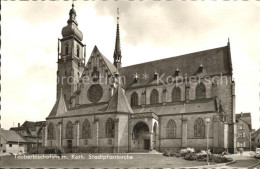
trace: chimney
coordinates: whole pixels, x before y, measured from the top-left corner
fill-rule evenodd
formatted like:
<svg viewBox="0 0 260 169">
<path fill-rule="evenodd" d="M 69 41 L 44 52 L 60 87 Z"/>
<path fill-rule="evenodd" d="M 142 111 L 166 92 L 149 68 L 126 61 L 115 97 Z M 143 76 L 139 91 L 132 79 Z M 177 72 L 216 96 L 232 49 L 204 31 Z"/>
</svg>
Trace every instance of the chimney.
<svg viewBox="0 0 260 169">
<path fill-rule="evenodd" d="M 18 123 L 18 127 L 20 127 L 20 123 Z"/>
</svg>

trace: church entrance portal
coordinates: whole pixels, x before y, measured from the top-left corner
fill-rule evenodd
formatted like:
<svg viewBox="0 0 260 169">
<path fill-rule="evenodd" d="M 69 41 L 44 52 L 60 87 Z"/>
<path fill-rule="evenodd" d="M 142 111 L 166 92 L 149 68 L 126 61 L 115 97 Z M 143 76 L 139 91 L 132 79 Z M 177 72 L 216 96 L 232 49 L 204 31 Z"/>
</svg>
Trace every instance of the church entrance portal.
<svg viewBox="0 0 260 169">
<path fill-rule="evenodd" d="M 134 126 L 133 130 L 132 141 L 132 149 L 135 151 L 149 150 L 150 146 L 150 136 L 149 127 L 143 122 L 139 122 Z"/>
</svg>

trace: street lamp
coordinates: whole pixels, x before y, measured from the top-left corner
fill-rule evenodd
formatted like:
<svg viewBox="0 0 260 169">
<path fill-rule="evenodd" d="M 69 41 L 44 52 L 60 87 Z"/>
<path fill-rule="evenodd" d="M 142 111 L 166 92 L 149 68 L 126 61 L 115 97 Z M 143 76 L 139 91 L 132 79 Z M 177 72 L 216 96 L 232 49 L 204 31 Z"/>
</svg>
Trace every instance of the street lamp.
<svg viewBox="0 0 260 169">
<path fill-rule="evenodd" d="M 209 165 L 209 161 L 208 150 L 208 139 L 209 135 L 208 137 L 209 133 L 209 128 L 210 118 L 208 117 L 206 117 L 207 129 L 207 165 Z"/>
</svg>

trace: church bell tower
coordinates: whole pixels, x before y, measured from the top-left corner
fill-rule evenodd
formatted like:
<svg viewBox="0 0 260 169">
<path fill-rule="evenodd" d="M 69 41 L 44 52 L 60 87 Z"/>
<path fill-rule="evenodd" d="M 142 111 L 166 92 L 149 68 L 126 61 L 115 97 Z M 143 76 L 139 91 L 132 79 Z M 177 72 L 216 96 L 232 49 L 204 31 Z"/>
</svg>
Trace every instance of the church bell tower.
<svg viewBox="0 0 260 169">
<path fill-rule="evenodd" d="M 85 61 L 85 54 L 86 46 L 82 42 L 83 36 L 82 32 L 78 28 L 78 24 L 76 20 L 76 12 L 74 9 L 74 4 L 72 4 L 72 8 L 69 13 L 69 18 L 67 22 L 67 26 L 63 27 L 62 32 L 62 39 L 58 39 L 58 59 L 57 64 L 58 62 L 57 81 L 57 101 L 60 97 L 61 92 L 62 93 L 65 101 L 68 104 L 73 93 L 77 90 L 79 79 L 84 69 Z"/>
</svg>

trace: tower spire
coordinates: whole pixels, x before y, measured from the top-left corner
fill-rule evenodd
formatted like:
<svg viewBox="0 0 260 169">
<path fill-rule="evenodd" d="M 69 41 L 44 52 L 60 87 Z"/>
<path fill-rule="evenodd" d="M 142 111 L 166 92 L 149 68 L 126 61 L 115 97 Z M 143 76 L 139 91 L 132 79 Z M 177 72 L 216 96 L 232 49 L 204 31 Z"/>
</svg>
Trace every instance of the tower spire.
<svg viewBox="0 0 260 169">
<path fill-rule="evenodd" d="M 118 70 L 119 69 L 121 68 L 121 57 L 122 59 L 120 44 L 120 40 L 119 25 L 119 8 L 117 8 L 117 26 L 116 35 L 116 39 L 114 53 L 113 57 L 114 59 L 114 64 Z"/>
</svg>

